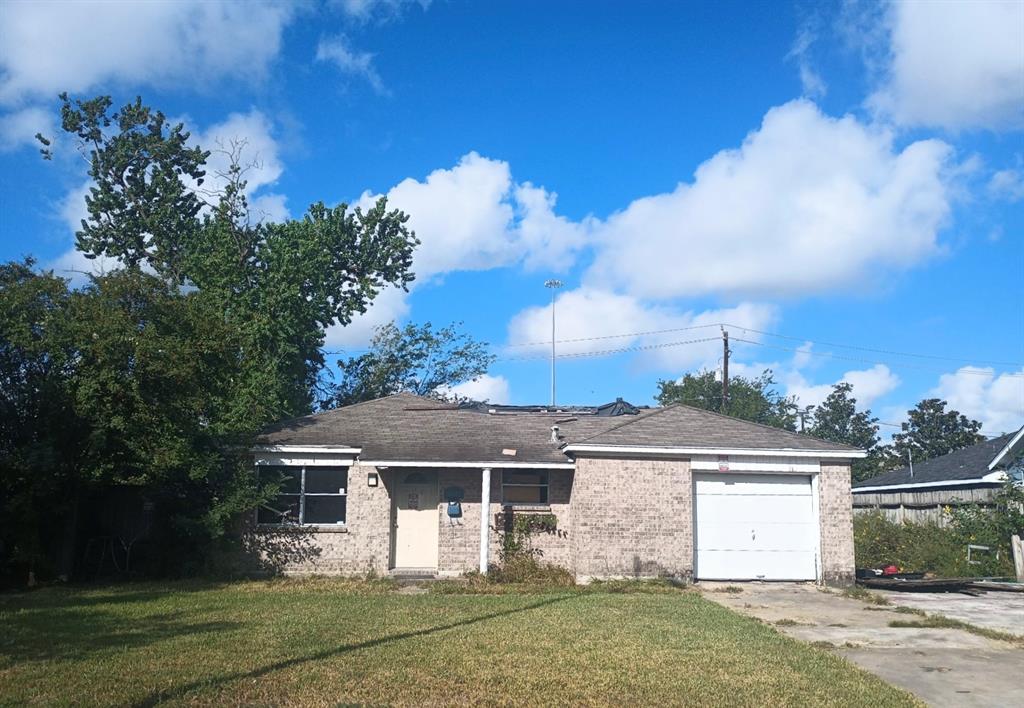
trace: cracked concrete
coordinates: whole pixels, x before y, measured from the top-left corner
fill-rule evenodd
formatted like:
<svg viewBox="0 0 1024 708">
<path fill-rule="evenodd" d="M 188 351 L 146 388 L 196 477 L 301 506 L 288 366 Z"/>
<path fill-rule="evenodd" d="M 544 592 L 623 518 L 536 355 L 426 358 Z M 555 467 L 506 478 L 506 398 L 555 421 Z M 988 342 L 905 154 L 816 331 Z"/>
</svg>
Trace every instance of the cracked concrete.
<svg viewBox="0 0 1024 708">
<path fill-rule="evenodd" d="M 701 582 L 695 586 L 708 598 L 738 612 L 759 618 L 791 637 L 827 648 L 887 681 L 910 691 L 931 705 L 950 707 L 1024 705 L 1024 684 L 1019 667 L 1024 667 L 1024 648 L 1019 644 L 986 638 L 958 629 L 934 628 L 896 628 L 887 626 L 894 620 L 915 620 L 915 615 L 898 613 L 895 607 L 869 604 L 811 584 L 785 583 L 717 583 Z M 1011 593 L 990 593 L 984 598 L 994 607 L 1000 623 L 1005 621 L 1018 628 L 1015 634 L 1024 634 L 1024 615 L 1019 614 L 1014 600 L 1004 598 Z M 956 617 L 947 607 L 957 607 L 958 598 L 946 604 L 935 598 L 926 612 Z M 894 602 L 909 606 L 902 595 L 894 593 Z M 730 585 L 743 589 L 737 593 L 721 592 Z"/>
</svg>

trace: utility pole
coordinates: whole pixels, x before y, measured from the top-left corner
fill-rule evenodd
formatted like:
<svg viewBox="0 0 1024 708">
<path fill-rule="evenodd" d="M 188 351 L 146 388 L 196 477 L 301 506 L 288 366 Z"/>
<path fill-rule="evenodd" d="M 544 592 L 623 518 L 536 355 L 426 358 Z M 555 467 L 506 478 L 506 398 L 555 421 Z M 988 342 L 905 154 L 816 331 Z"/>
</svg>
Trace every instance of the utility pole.
<svg viewBox="0 0 1024 708">
<path fill-rule="evenodd" d="M 556 383 L 555 360 L 556 355 L 555 304 L 555 298 L 556 290 L 562 287 L 563 283 L 559 280 L 555 279 L 550 279 L 545 281 L 544 285 L 551 290 L 551 358 L 550 362 L 551 376 L 551 407 L 554 408 L 556 404 Z"/>
<path fill-rule="evenodd" d="M 721 412 L 726 413 L 728 409 L 728 405 L 729 367 L 729 358 L 730 354 L 729 343 L 729 331 L 722 329 L 723 343 L 723 365 L 722 388 L 722 397 Z"/>
</svg>

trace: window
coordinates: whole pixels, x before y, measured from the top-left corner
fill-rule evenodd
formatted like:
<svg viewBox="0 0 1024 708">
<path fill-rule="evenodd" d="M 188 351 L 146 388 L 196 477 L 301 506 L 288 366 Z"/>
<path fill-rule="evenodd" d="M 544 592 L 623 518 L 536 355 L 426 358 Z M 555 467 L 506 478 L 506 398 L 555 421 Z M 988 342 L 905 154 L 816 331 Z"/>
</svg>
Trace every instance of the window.
<svg viewBox="0 0 1024 708">
<path fill-rule="evenodd" d="M 502 500 L 503 504 L 544 505 L 548 504 L 548 471 L 502 471 Z"/>
<path fill-rule="evenodd" d="M 258 468 L 261 477 L 266 480 L 280 480 L 280 490 L 276 498 L 260 508 L 257 515 L 258 524 L 341 525 L 345 524 L 348 467 L 300 467 L 268 466 Z"/>
</svg>

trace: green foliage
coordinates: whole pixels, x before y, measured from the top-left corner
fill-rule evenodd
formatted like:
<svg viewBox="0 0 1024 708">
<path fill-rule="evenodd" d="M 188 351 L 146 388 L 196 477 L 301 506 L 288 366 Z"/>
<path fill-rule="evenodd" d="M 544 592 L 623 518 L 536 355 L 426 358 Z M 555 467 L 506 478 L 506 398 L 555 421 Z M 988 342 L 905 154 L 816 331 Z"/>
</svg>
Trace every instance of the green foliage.
<svg viewBox="0 0 1024 708">
<path fill-rule="evenodd" d="M 456 323 L 435 331 L 429 322 L 423 325 L 408 324 L 402 329 L 391 323 L 377 328 L 369 353 L 338 362 L 341 378 L 327 406 L 332 407 L 352 404 L 402 392 L 439 398 L 449 398 L 451 388 L 461 383 L 473 380 L 483 375 L 495 358 L 487 349 L 487 344 L 458 331 Z"/>
<path fill-rule="evenodd" d="M 383 287 L 407 287 L 416 238 L 406 227 L 407 217 L 381 200 L 369 210 L 313 204 L 303 218 L 277 225 L 250 220 L 238 143 L 230 145 L 230 170 L 217 176 L 223 188 L 210 192 L 203 166 L 210 153 L 189 144 L 189 134 L 138 100 L 113 112 L 109 96 L 82 101 L 62 95 L 62 128 L 77 138 L 93 178 L 76 244 L 87 258 L 114 258 L 123 267 L 72 293 L 60 278 L 34 272 L 32 261 L 0 265 L 0 374 L 3 429 L 0 433 L 0 545 L 7 561 L 38 563 L 59 543 L 53 517 L 72 519 L 77 500 L 104 487 L 129 485 L 138 488 L 166 522 L 157 532 L 166 573 L 201 570 L 204 555 L 238 518 L 273 491 L 260 488 L 245 453 L 258 430 L 273 420 L 309 413 L 320 393 L 325 329 L 365 311 Z M 199 559 L 186 568 L 183 559 Z M 44 158 L 51 154 L 44 138 Z"/>
<path fill-rule="evenodd" d="M 1000 536 L 998 523 L 986 518 L 987 511 L 974 507 L 965 507 L 961 512 L 951 511 L 951 524 L 943 528 L 934 523 L 900 523 L 889 520 L 879 512 L 854 515 L 854 541 L 857 567 L 882 567 L 892 564 L 909 572 L 929 572 L 941 577 L 963 577 L 1000 576 L 1012 574 L 1012 560 L 1009 554 L 1009 535 Z M 967 559 L 967 544 L 987 545 L 1000 550 L 1000 557 L 997 561 L 994 554 L 975 557 L 979 564 L 968 564 Z"/>
<path fill-rule="evenodd" d="M 0 577 L 12 571 L 10 564 L 17 563 L 36 570 L 43 560 L 45 530 L 53 527 L 52 520 L 68 512 L 70 498 L 77 484 L 75 449 L 83 440 L 83 432 L 74 417 L 68 415 L 72 400 L 67 389 L 69 354 L 53 345 L 66 319 L 64 315 L 70 295 L 65 279 L 35 272 L 33 260 L 0 264 Z"/>
<path fill-rule="evenodd" d="M 141 104 L 141 98 L 113 113 L 109 96 L 76 102 L 62 94 L 63 130 L 76 135 L 88 158 L 93 183 L 87 202 L 88 216 L 77 235 L 79 248 L 89 259 L 108 255 L 130 268 L 149 267 L 171 285 L 187 284 L 203 293 L 236 329 L 237 363 L 231 400 L 234 424 L 257 428 L 271 421 L 311 412 L 324 362 L 321 351 L 327 326 L 346 323 L 366 309 L 384 286 L 406 287 L 411 280 L 412 251 L 419 242 L 406 227 L 407 215 L 388 209 L 384 198 L 369 210 L 313 203 L 303 218 L 279 224 L 252 223 L 246 198 L 245 165 L 240 164 L 242 144 L 233 143 L 225 149 L 231 166 L 218 176 L 222 189 L 198 191 L 205 177 L 203 166 L 210 152 L 188 145 L 189 135 L 181 125 L 168 126 L 164 115 Z"/>
<path fill-rule="evenodd" d="M 878 445 L 879 441 L 877 419 L 871 415 L 870 411 L 857 411 L 852 384 L 842 382 L 834 385 L 832 391 L 821 404 L 813 409 L 813 425 L 805 431 L 811 435 L 828 441 L 850 445 L 868 451 L 868 457 L 861 460 L 854 460 L 852 466 L 852 480 L 855 482 L 875 476 L 881 472 L 880 466 L 882 455 Z"/>
<path fill-rule="evenodd" d="M 722 398 L 722 383 L 715 378 L 715 372 L 704 370 L 695 374 L 687 373 L 680 381 L 660 380 L 658 384 L 659 390 L 656 399 L 660 405 L 684 404 L 726 414 L 753 422 L 794 431 L 799 416 L 795 397 L 784 397 L 775 390 L 776 383 L 770 370 L 766 370 L 756 378 L 732 376 L 729 381 L 729 400 L 724 406 Z"/>
<path fill-rule="evenodd" d="M 906 466 L 911 455 L 914 463 L 937 457 L 977 444 L 985 439 L 980 433 L 981 423 L 953 410 L 946 411 L 947 402 L 939 399 L 924 399 L 908 412 L 909 421 L 903 424 L 901 432 L 894 435 L 889 454 L 893 459 L 889 466 L 890 469 Z"/>
<path fill-rule="evenodd" d="M 159 273 L 175 282 L 183 282 L 182 259 L 190 247 L 198 227 L 197 217 L 203 204 L 185 179 L 202 186 L 205 173 L 202 168 L 209 153 L 187 145 L 190 135 L 181 124 L 169 125 L 163 113 L 143 105 L 140 97 L 111 114 L 111 97 L 102 96 L 89 100 L 71 100 L 66 93 L 61 95 L 62 130 L 77 136 L 88 153 L 89 175 L 93 182 L 86 200 L 88 215 L 76 235 L 78 249 L 91 258 L 105 256 L 119 260 L 131 268 L 147 263 Z"/>
</svg>

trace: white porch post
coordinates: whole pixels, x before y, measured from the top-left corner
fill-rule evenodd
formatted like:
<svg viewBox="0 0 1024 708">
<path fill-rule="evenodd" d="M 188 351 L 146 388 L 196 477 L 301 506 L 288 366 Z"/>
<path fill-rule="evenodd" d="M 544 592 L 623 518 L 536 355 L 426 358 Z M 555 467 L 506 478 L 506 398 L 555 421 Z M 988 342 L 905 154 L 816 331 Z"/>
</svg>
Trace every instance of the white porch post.
<svg viewBox="0 0 1024 708">
<path fill-rule="evenodd" d="M 480 517 L 481 515 L 480 534 L 480 571 L 483 575 L 487 573 L 489 562 L 489 520 L 491 477 L 491 469 L 487 467 L 482 469 L 482 483 L 481 504 Z"/>
</svg>

